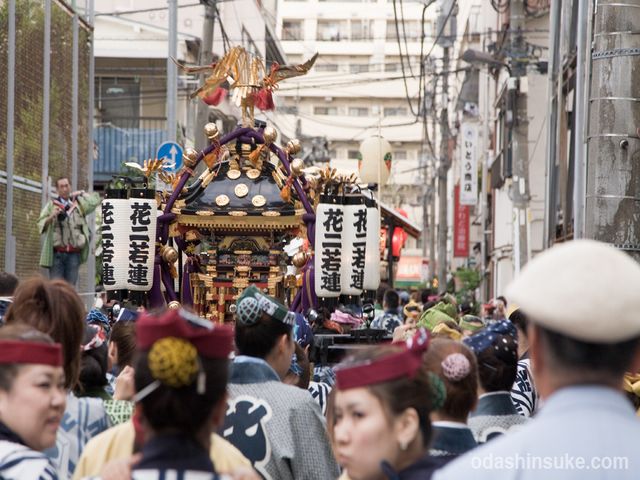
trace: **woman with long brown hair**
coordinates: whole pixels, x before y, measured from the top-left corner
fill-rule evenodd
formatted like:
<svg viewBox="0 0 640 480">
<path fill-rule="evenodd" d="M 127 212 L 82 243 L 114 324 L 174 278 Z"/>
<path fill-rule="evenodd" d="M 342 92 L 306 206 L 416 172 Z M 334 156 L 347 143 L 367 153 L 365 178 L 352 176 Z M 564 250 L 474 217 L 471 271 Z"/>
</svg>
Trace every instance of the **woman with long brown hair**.
<svg viewBox="0 0 640 480">
<path fill-rule="evenodd" d="M 48 280 L 41 277 L 34 277 L 21 283 L 15 293 L 13 303 L 9 309 L 5 318 L 7 325 L 18 324 L 26 324 L 50 336 L 53 340 L 61 345 L 67 395 L 64 416 L 57 434 L 56 449 L 48 452 L 53 458 L 61 478 L 67 478 L 71 476 L 84 446 L 91 437 L 96 435 L 109 427 L 109 421 L 102 400 L 94 398 L 77 398 L 72 392 L 79 380 L 81 359 L 81 347 L 85 326 L 85 308 L 81 300 L 71 285 L 62 280 Z"/>
</svg>

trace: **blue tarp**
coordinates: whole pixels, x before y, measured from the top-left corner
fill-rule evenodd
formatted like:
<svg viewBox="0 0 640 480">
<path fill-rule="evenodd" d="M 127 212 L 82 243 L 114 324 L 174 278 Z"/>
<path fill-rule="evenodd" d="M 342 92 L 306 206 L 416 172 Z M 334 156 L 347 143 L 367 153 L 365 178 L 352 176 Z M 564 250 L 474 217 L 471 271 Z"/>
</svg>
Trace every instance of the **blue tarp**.
<svg viewBox="0 0 640 480">
<path fill-rule="evenodd" d="M 112 175 L 121 172 L 123 162 L 136 162 L 141 164 L 146 159 L 154 159 L 157 148 L 167 137 L 165 129 L 123 128 L 108 125 L 94 127 L 94 140 L 98 148 L 97 158 L 94 162 L 94 174 Z"/>
</svg>

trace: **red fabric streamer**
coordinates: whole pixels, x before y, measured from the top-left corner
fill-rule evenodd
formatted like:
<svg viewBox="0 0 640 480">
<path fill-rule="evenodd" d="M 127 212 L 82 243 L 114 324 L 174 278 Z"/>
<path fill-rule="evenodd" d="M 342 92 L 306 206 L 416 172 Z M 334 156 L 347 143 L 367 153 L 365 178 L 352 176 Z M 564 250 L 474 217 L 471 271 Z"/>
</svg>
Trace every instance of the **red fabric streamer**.
<svg viewBox="0 0 640 480">
<path fill-rule="evenodd" d="M 267 111 L 274 110 L 275 106 L 271 90 L 267 87 L 264 87 L 257 92 L 254 96 L 254 106 L 263 111 Z"/>
<path fill-rule="evenodd" d="M 208 105 L 215 106 L 219 105 L 226 97 L 229 91 L 221 87 L 217 87 L 214 91 L 203 97 L 202 98 L 203 102 Z"/>
</svg>

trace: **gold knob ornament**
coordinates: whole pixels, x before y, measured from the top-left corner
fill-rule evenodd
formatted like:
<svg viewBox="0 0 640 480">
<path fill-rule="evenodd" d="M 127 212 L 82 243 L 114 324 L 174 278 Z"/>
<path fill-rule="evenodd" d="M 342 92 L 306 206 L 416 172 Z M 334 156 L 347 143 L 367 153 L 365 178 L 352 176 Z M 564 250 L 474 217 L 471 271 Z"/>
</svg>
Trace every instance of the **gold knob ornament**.
<svg viewBox="0 0 640 480">
<path fill-rule="evenodd" d="M 290 165 L 291 170 L 291 174 L 295 177 L 299 177 L 303 174 L 304 163 L 302 159 L 297 158 L 293 160 L 292 161 Z"/>
<path fill-rule="evenodd" d="M 175 263 L 178 259 L 178 252 L 172 247 L 167 246 L 163 247 L 161 255 L 163 260 L 170 264 L 171 264 Z"/>
<path fill-rule="evenodd" d="M 211 142 L 212 143 L 218 140 L 219 136 L 219 130 L 216 124 L 214 123 L 207 123 L 204 128 L 204 132 L 210 143 Z"/>
<path fill-rule="evenodd" d="M 193 168 L 196 165 L 198 156 L 198 151 L 193 148 L 189 147 L 185 149 L 185 153 L 183 154 L 183 158 L 185 166 L 189 168 Z"/>
<path fill-rule="evenodd" d="M 289 155 L 294 155 L 300 152 L 302 147 L 301 146 L 300 140 L 294 138 L 290 140 L 287 144 L 285 149 Z"/>
<path fill-rule="evenodd" d="M 172 301 L 168 303 L 167 308 L 170 310 L 176 310 L 181 308 L 181 306 L 180 302 L 176 301 Z"/>
<path fill-rule="evenodd" d="M 266 126 L 263 132 L 264 144 L 268 145 L 274 142 L 277 138 L 277 130 L 270 126 Z"/>
<path fill-rule="evenodd" d="M 292 263 L 295 267 L 299 269 L 303 267 L 307 263 L 308 257 L 306 253 L 304 252 L 298 252 L 293 256 Z"/>
</svg>

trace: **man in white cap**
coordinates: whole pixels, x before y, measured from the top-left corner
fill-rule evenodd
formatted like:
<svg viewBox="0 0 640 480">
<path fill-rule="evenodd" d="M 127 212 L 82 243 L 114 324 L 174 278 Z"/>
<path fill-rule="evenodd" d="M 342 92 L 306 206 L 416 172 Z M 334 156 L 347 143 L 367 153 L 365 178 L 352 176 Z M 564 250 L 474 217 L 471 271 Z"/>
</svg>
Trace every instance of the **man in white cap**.
<svg viewBox="0 0 640 480">
<path fill-rule="evenodd" d="M 625 371 L 639 371 L 640 361 L 640 265 L 624 253 L 604 244 L 588 240 L 578 240 L 556 246 L 534 258 L 507 290 L 509 300 L 517 303 L 530 320 L 529 337 L 531 360 L 537 388 L 545 403 L 537 416 L 519 431 L 501 436 L 459 458 L 433 476 L 437 480 L 471 478 L 475 480 L 490 479 L 637 479 L 640 471 L 640 424 L 630 403 L 622 393 L 622 382 Z"/>
</svg>

